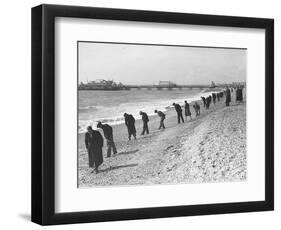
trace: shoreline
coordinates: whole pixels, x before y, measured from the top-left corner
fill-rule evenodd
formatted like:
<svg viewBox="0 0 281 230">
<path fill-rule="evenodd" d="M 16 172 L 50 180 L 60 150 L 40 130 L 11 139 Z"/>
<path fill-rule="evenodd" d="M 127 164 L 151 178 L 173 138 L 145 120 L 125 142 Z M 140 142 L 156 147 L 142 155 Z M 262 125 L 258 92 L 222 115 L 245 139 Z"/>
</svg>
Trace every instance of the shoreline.
<svg viewBox="0 0 281 230">
<path fill-rule="evenodd" d="M 88 158 L 84 143 L 84 134 L 79 134 L 78 142 L 79 146 L 78 181 L 79 188 L 97 186 L 118 186 L 164 184 L 200 183 L 207 182 L 229 182 L 246 180 L 247 176 L 246 169 L 246 103 L 244 102 L 240 104 L 233 102 L 235 93 L 233 93 L 231 107 L 225 107 L 225 97 L 219 103 L 211 104 L 209 111 L 204 108 L 200 100 L 201 112 L 201 116 L 183 124 L 177 124 L 176 112 L 173 108 L 166 113 L 165 130 L 158 130 L 159 120 L 158 116 L 150 117 L 149 127 L 151 132 L 149 135 L 139 136 L 142 126 L 142 120 L 136 121 L 137 136 L 137 140 L 127 141 L 127 130 L 124 124 L 113 126 L 114 138 L 118 153 L 115 157 L 106 158 L 106 142 L 103 150 L 104 162 L 100 167 L 100 173 L 96 174 L 91 174 L 88 165 Z M 192 118 L 196 117 L 193 107 L 191 107 Z"/>
<path fill-rule="evenodd" d="M 213 93 L 217 93 L 223 91 L 223 89 L 221 88 L 217 88 L 215 89 L 211 89 L 199 91 L 195 94 L 193 95 L 188 95 L 184 97 L 181 98 L 171 99 L 167 101 L 166 106 L 162 107 L 160 105 L 160 108 L 156 106 L 151 107 L 147 110 L 151 111 L 149 112 L 144 109 L 140 109 L 147 113 L 148 116 L 151 117 L 158 116 L 152 112 L 151 113 L 152 109 L 154 111 L 155 110 L 150 108 L 153 108 L 158 109 L 165 113 L 168 113 L 169 111 L 174 109 L 173 105 L 171 104 L 174 102 L 179 104 L 184 107 L 184 101 L 186 100 L 190 103 L 188 104 L 193 104 L 196 102 L 201 102 L 201 96 L 205 96 L 210 95 Z M 122 115 L 114 117 L 109 117 L 93 119 L 93 122 L 88 122 L 89 124 L 93 123 L 98 120 L 102 122 L 102 123 L 106 123 L 112 126 L 116 126 L 119 125 L 124 124 L 124 119 Z M 78 130 L 82 130 L 84 131 L 79 131 L 79 134 L 84 134 L 86 131 L 85 121 L 83 120 L 79 120 L 78 123 Z M 141 119 L 137 111 L 137 115 L 136 113 L 131 113 L 135 118 L 136 121 Z M 163 105 L 163 103 L 159 102 L 159 104 Z M 194 108 L 190 108 L 191 110 Z"/>
<path fill-rule="evenodd" d="M 128 135 L 127 128 L 124 122 L 120 124 L 110 125 L 113 129 L 113 135 L 115 143 L 116 144 L 119 142 L 124 142 L 124 141 L 128 142 Z M 166 111 L 164 111 L 166 118 L 164 122 L 167 129 L 179 124 L 177 124 L 177 115 L 175 110 L 173 107 L 169 107 Z M 162 132 L 158 130 L 158 129 L 160 122 L 160 117 L 157 114 L 153 115 L 148 115 L 149 117 L 149 123 L 148 123 L 150 135 L 156 132 Z M 144 137 L 139 135 L 142 131 L 142 129 L 143 123 L 140 114 L 138 117 L 134 117 L 135 119 L 135 125 L 137 133 L 137 139 L 142 137 Z M 195 118 L 195 112 L 192 106 L 195 102 L 199 103 L 201 109 L 206 110 L 203 106 L 202 100 L 197 100 L 192 102 L 192 105 L 190 102 L 190 109 L 192 116 L 192 118 Z M 83 132 L 78 134 L 78 138 L 79 142 L 78 146 L 82 148 L 83 148 L 84 142 L 80 140 L 83 139 L 86 132 Z M 102 130 L 95 127 L 93 127 L 93 129 L 98 130 L 103 136 L 103 132 Z M 186 119 L 184 113 L 184 108 L 182 108 L 183 110 L 183 116 L 186 123 Z M 189 121 L 189 117 L 188 116 L 187 121 L 188 122 Z M 133 142 L 133 136 L 132 138 L 131 142 L 132 140 Z M 118 151 L 118 145 L 117 147 L 116 145 L 117 149 Z"/>
</svg>

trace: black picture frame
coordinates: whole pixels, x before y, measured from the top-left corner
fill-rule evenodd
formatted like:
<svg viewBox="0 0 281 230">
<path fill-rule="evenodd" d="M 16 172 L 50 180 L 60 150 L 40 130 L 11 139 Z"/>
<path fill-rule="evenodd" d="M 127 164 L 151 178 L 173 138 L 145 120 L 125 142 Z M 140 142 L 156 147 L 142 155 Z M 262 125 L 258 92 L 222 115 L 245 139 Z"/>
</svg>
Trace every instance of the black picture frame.
<svg viewBox="0 0 281 230">
<path fill-rule="evenodd" d="M 216 214 L 261 211 L 274 210 L 274 204 L 274 19 L 239 17 L 193 14 L 116 9 L 53 5 L 40 5 L 32 8 L 32 207 L 31 211 L 33 222 L 43 225 L 65 224 L 91 222 L 125 220 L 149 218 L 156 218 Z M 265 29 L 265 108 L 265 144 L 265 201 L 259 201 L 196 205 L 165 207 L 96 211 L 64 213 L 55 213 L 55 90 L 55 17 L 62 17 L 117 20 L 160 23 L 205 25 L 250 28 L 260 28 Z"/>
</svg>

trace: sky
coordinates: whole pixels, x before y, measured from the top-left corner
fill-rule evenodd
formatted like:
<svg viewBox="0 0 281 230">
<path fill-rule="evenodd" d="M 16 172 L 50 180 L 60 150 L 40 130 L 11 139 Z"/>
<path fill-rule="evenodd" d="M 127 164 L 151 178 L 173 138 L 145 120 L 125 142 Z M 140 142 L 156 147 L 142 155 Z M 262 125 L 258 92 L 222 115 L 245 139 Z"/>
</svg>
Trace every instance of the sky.
<svg viewBox="0 0 281 230">
<path fill-rule="evenodd" d="M 147 45 L 99 43 L 89 42 L 78 42 L 78 81 L 83 82 L 92 81 L 98 79 L 112 80 L 126 84 L 157 84 L 160 80 L 171 81 L 177 84 L 210 84 L 212 80 L 216 83 L 228 83 L 246 81 L 246 58 L 247 50 L 243 49 L 226 49 L 220 48 L 163 46 Z"/>
</svg>

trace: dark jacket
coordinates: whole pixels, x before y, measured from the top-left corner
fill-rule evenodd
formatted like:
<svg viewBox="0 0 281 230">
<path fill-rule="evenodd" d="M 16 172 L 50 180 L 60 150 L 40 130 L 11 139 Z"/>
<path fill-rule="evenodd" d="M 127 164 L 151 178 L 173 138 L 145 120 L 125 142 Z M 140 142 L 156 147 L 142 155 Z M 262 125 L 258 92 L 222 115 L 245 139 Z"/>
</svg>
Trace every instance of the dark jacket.
<svg viewBox="0 0 281 230">
<path fill-rule="evenodd" d="M 165 119 L 165 115 L 166 116 L 162 111 L 158 111 L 157 113 L 158 115 L 161 119 Z"/>
<path fill-rule="evenodd" d="M 107 124 L 103 124 L 101 127 L 101 129 L 102 129 L 104 133 L 104 137 L 108 140 L 113 140 L 113 130 L 111 126 Z"/>
<path fill-rule="evenodd" d="M 230 89 L 227 89 L 226 92 L 226 101 L 227 103 L 231 102 L 231 94 Z"/>
<path fill-rule="evenodd" d="M 103 156 L 102 151 L 103 143 L 103 139 L 102 135 L 97 131 L 93 130 L 89 132 L 86 132 L 85 137 L 85 144 L 88 151 L 89 163 L 89 167 L 97 167 L 101 164 L 103 163 Z"/>
<path fill-rule="evenodd" d="M 125 124 L 128 126 L 133 126 L 135 124 L 135 120 L 133 116 L 130 114 L 126 116 L 125 119 Z"/>
<path fill-rule="evenodd" d="M 141 114 L 143 122 L 148 123 L 146 122 L 150 122 L 149 121 L 148 115 L 144 112 L 141 113 Z"/>
<path fill-rule="evenodd" d="M 136 133 L 135 125 L 135 121 L 134 117 L 130 114 L 126 116 L 125 119 L 125 123 L 127 127 L 129 132 L 132 133 Z"/>
<path fill-rule="evenodd" d="M 190 109 L 190 105 L 187 103 L 185 103 L 185 116 L 190 116 L 191 114 Z"/>
<path fill-rule="evenodd" d="M 174 106 L 177 113 L 182 113 L 182 109 L 180 105 L 179 104 L 175 104 Z"/>
</svg>

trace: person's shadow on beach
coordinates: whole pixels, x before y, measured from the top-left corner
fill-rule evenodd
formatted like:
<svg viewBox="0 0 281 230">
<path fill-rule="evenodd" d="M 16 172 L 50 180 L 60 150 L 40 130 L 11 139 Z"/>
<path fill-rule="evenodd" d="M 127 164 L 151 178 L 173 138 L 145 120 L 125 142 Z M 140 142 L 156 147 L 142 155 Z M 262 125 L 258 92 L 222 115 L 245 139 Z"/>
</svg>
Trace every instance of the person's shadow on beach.
<svg viewBox="0 0 281 230">
<path fill-rule="evenodd" d="M 108 172 L 114 170 L 125 168 L 130 167 L 134 167 L 138 165 L 139 164 L 129 164 L 127 165 L 121 165 L 115 166 L 111 166 L 108 168 L 104 169 L 100 169 L 99 172 Z"/>
<path fill-rule="evenodd" d="M 117 154 L 120 155 L 126 155 L 135 153 L 139 151 L 139 149 L 134 149 L 136 150 L 127 151 L 123 151 Z"/>
</svg>

